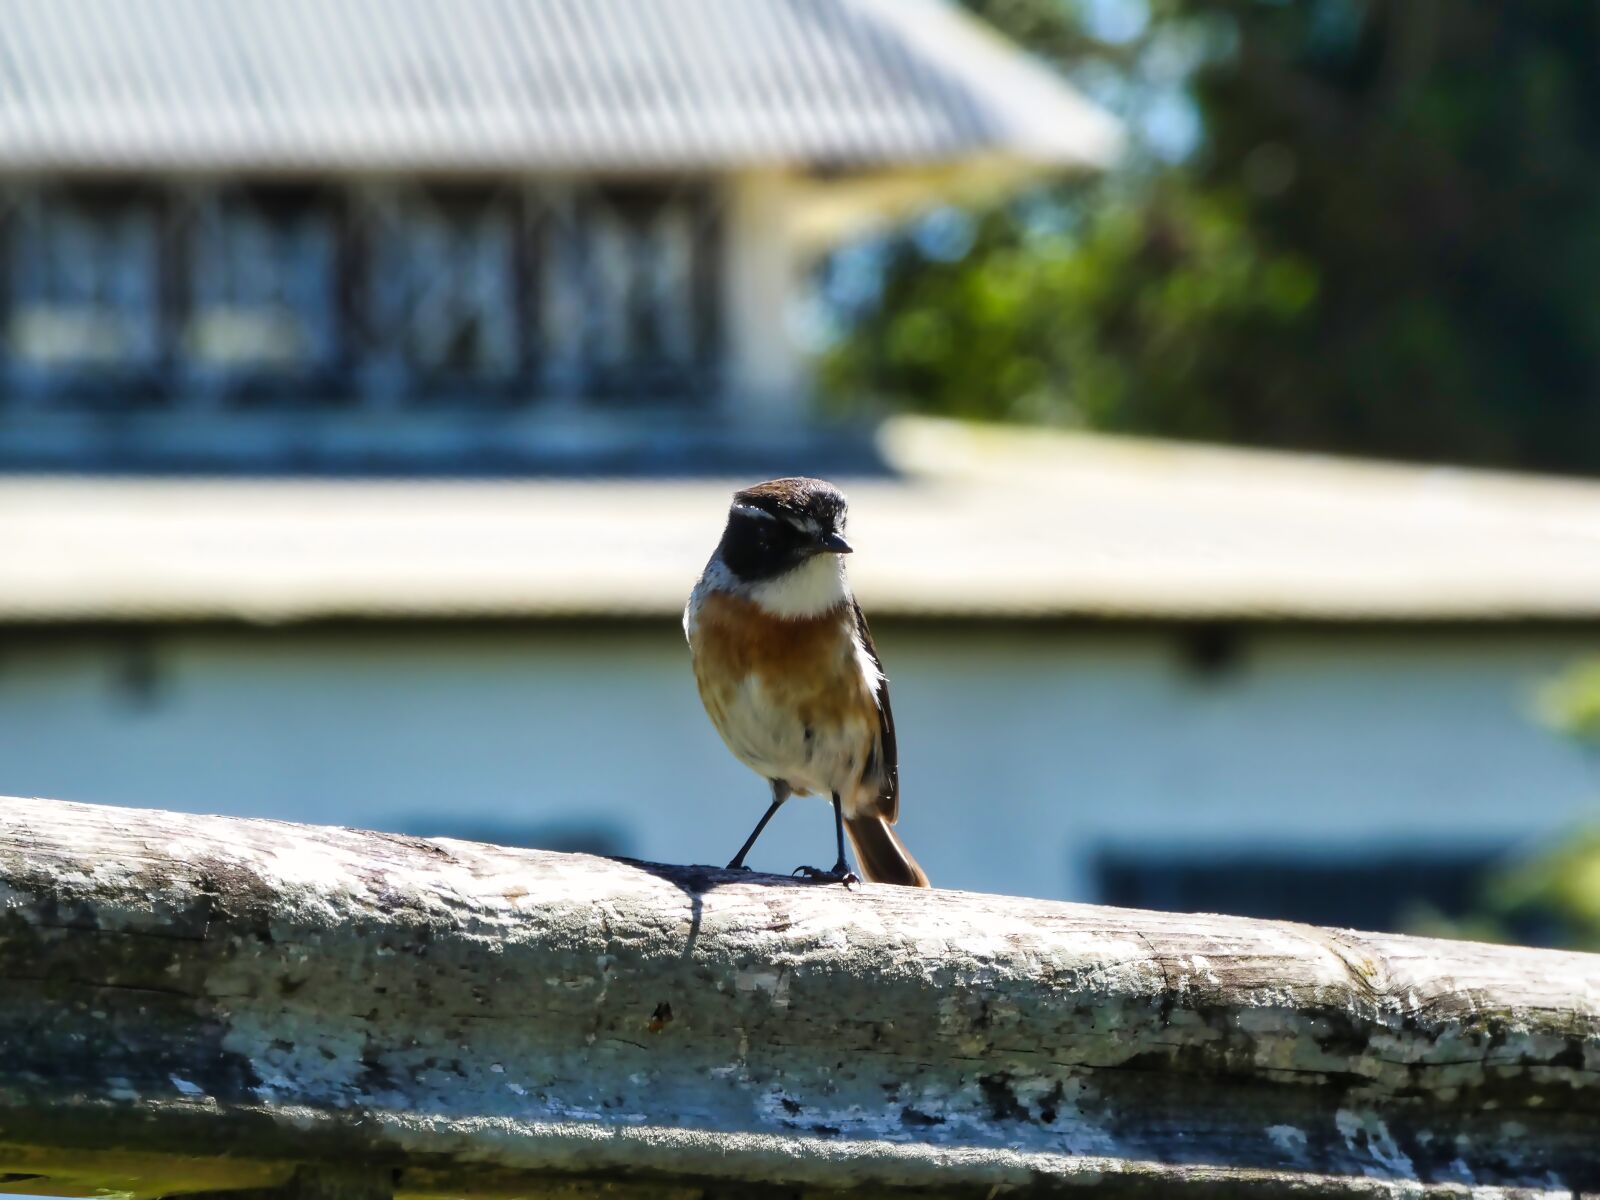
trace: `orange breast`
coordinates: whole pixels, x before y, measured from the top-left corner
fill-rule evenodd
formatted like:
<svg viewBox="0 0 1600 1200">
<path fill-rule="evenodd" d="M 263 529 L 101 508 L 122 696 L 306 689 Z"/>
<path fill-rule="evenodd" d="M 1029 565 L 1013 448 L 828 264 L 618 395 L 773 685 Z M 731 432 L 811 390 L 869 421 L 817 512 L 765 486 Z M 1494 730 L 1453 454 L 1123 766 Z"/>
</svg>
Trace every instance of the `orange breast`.
<svg viewBox="0 0 1600 1200">
<path fill-rule="evenodd" d="M 788 779 L 797 791 L 852 791 L 873 754 L 879 736 L 876 703 L 857 661 L 851 612 L 844 606 L 818 617 L 791 620 L 768 615 L 751 601 L 720 594 L 706 595 L 696 612 L 691 643 L 698 688 L 709 715 L 732 751 L 749 766 L 768 776 Z"/>
<path fill-rule="evenodd" d="M 840 655 L 848 658 L 853 652 L 849 615 L 843 606 L 816 617 L 789 619 L 770 616 L 750 600 L 714 592 L 705 597 L 696 613 L 696 635 L 693 644 L 697 664 L 703 662 L 706 670 L 722 677 L 757 674 L 770 681 L 814 671 L 820 663 Z"/>
</svg>

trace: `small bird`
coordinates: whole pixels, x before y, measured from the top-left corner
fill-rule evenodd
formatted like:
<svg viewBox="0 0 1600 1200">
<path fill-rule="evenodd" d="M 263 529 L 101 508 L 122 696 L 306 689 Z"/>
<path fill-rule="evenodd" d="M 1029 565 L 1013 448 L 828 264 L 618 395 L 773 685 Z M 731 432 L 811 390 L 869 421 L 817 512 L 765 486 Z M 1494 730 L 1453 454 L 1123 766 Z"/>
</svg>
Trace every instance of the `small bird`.
<svg viewBox="0 0 1600 1200">
<path fill-rule="evenodd" d="M 683 619 L 701 699 L 716 729 L 736 758 L 770 781 L 772 802 L 728 867 L 737 870 L 769 821 L 791 795 L 817 794 L 832 797 L 838 857 L 830 872 L 802 866 L 795 874 L 848 884 L 856 881 L 845 854 L 846 829 L 864 875 L 872 881 L 927 888 L 928 877 L 894 833 L 899 801 L 896 739 L 886 679 L 864 617 L 849 588 L 842 558 L 853 550 L 845 538 L 846 501 L 840 490 L 822 480 L 794 477 L 759 484 L 735 493 L 722 538 L 690 596 Z"/>
</svg>

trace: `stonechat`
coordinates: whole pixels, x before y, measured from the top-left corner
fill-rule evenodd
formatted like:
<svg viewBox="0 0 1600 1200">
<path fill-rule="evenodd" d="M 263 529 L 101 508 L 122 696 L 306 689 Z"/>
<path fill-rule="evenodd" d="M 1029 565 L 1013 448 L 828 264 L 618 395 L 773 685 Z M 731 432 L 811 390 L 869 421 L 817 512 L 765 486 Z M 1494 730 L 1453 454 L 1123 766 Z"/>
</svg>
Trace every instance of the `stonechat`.
<svg viewBox="0 0 1600 1200">
<path fill-rule="evenodd" d="M 839 490 L 822 480 L 783 477 L 735 493 L 722 538 L 689 598 L 683 619 L 700 695 L 713 724 L 735 757 L 770 781 L 772 802 L 728 867 L 737 870 L 774 814 L 792 794 L 832 797 L 838 859 L 830 872 L 804 866 L 795 872 L 826 881 L 855 882 L 844 851 L 847 831 L 863 874 L 872 881 L 927 887 L 929 879 L 893 831 L 899 804 L 896 739 L 886 677 L 863 615 L 848 586 L 843 559 L 852 550 L 844 535 L 847 502 Z"/>
</svg>

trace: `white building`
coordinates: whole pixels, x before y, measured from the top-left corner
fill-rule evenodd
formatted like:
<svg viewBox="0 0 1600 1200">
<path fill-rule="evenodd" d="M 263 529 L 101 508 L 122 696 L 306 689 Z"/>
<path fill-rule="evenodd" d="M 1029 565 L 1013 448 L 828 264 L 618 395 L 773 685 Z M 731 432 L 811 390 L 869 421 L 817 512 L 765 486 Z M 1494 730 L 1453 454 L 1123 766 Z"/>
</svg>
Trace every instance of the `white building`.
<svg viewBox="0 0 1600 1200">
<path fill-rule="evenodd" d="M 891 675 L 902 757 L 903 833 L 939 885 L 1039 895 L 1263 908 L 1381 922 L 1410 894 L 1445 902 L 1484 853 L 1529 847 L 1592 811 L 1592 781 L 1578 752 L 1529 719 L 1532 690 L 1575 657 L 1600 650 L 1600 485 L 898 421 L 881 435 L 893 476 L 844 481 L 852 497 L 853 574 Z M 0 482 L 0 790 L 598 848 L 669 861 L 725 862 L 764 805 L 764 785 L 726 754 L 699 707 L 677 617 L 686 592 L 719 532 L 732 481 L 375 482 L 14 479 Z M 827 810 L 803 799 L 786 808 L 753 856 L 757 867 L 785 870 L 831 852 Z"/>
</svg>

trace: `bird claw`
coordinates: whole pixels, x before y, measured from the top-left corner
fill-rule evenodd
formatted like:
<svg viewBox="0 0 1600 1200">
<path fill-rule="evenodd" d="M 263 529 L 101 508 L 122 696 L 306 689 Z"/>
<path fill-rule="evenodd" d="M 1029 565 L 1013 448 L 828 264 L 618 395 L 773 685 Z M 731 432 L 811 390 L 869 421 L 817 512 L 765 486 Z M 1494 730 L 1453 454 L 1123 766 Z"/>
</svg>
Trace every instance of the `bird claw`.
<svg viewBox="0 0 1600 1200">
<path fill-rule="evenodd" d="M 723 869 L 731 871 L 739 871 L 747 873 L 753 873 L 753 869 L 747 865 L 739 862 L 731 862 Z"/>
<path fill-rule="evenodd" d="M 813 882 L 840 883 L 847 888 L 852 884 L 860 884 L 860 878 L 847 868 L 839 867 L 826 871 L 810 866 L 799 866 L 791 873 Z"/>
</svg>

